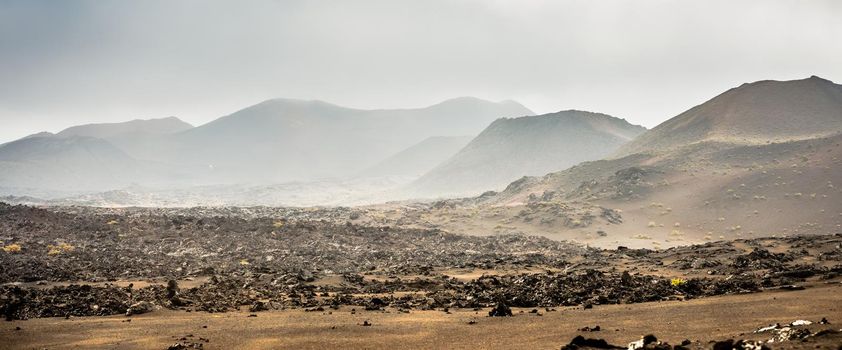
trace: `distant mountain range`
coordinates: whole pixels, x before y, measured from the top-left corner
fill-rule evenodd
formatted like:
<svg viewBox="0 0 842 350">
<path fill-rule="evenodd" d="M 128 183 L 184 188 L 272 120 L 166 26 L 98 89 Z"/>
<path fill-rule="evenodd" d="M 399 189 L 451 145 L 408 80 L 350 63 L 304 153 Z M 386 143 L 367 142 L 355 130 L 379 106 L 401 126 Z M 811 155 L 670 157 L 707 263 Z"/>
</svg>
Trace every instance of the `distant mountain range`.
<svg viewBox="0 0 842 350">
<path fill-rule="evenodd" d="M 250 182 L 268 183 L 348 176 L 364 170 L 393 154 L 431 136 L 450 136 L 475 134 L 491 121 L 501 116 L 516 116 L 533 114 L 528 109 L 514 102 L 494 103 L 472 98 L 459 98 L 421 109 L 363 110 L 341 107 L 324 102 L 279 99 L 267 101 L 178 134 L 158 143 L 163 149 L 144 148 L 148 151 L 138 156 L 143 159 L 153 159 L 172 164 L 186 164 L 206 167 L 208 177 L 217 182 L 231 183 Z"/>
<path fill-rule="evenodd" d="M 646 130 L 643 126 L 633 125 L 621 119 L 598 113 L 571 110 L 537 116 L 497 119 L 465 147 L 452 157 L 408 186 L 411 193 L 421 196 L 440 196 L 476 194 L 489 190 L 499 190 L 520 177 L 540 175 L 564 169 L 584 161 L 600 159 L 616 151 L 621 146 Z"/>
<path fill-rule="evenodd" d="M 116 123 L 109 123 L 91 124 L 69 127 L 56 134 L 59 137 L 88 137 L 118 140 L 121 138 L 172 134 L 184 131 L 193 128 L 193 126 L 175 117 L 166 117 L 168 118 L 142 120 L 138 119 L 126 122 Z"/>
<path fill-rule="evenodd" d="M 127 185 L 126 178 L 138 181 L 149 179 L 153 167 L 146 167 L 109 142 L 102 139 L 79 136 L 64 137 L 44 136 L 32 136 L 0 146 L 0 186 L 8 188 L 31 189 L 47 189 L 71 193 L 83 191 L 92 191 Z"/>
<path fill-rule="evenodd" d="M 246 205 L 250 203 L 273 205 L 353 204 L 402 199 L 419 199 L 474 195 L 491 190 L 498 192 L 464 200 L 484 208 L 513 208 L 535 202 L 585 203 L 622 209 L 625 230 L 647 229 L 639 223 L 659 223 L 681 213 L 683 229 L 698 235 L 704 230 L 721 234 L 725 228 L 710 223 L 738 214 L 748 219 L 731 226 L 756 230 L 799 229 L 790 225 L 842 225 L 842 216 L 829 216 L 825 213 L 842 213 L 840 191 L 842 179 L 842 86 L 816 76 L 794 81 L 760 81 L 733 88 L 649 130 L 603 114 L 571 110 L 537 116 L 512 100 L 497 103 L 471 98 L 458 98 L 420 109 L 364 110 L 341 107 L 324 102 L 280 99 L 266 101 L 197 127 L 172 118 L 77 126 L 55 134 L 41 133 L 0 145 L 0 195 L 31 196 L 46 198 L 67 197 L 66 203 L 117 205 L 121 203 L 153 205 L 163 200 L 169 205 L 205 203 Z M 531 227 L 531 220 L 517 227 L 525 232 L 559 229 L 553 225 Z M 817 200 L 808 203 L 792 200 L 806 196 Z M 795 213 L 765 217 L 760 212 Z M 605 213 L 582 214 L 589 219 Z M 470 227 L 487 230 L 491 229 L 478 224 Z M 535 222 L 553 222 L 550 217 Z"/>
<path fill-rule="evenodd" d="M 59 191 L 105 191 L 135 184 L 163 186 L 188 186 L 222 184 L 270 184 L 291 181 L 349 177 L 369 169 L 370 176 L 381 176 L 370 170 L 390 156 L 432 136 L 452 136 L 475 135 L 496 118 L 534 114 L 514 101 L 492 102 L 464 96 L 424 108 L 381 110 L 365 110 L 342 107 L 324 102 L 283 99 L 268 100 L 195 128 L 175 118 L 130 121 L 123 123 L 95 124 L 72 127 L 55 134 L 41 133 L 0 146 L 0 188 L 35 188 Z"/>
</svg>

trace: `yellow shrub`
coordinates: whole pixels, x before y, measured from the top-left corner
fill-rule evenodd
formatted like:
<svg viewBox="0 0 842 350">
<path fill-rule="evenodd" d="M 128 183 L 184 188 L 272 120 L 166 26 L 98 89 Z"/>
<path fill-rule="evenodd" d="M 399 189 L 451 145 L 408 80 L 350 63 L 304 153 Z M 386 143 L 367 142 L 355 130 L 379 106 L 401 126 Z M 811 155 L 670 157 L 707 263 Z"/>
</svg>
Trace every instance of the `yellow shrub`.
<svg viewBox="0 0 842 350">
<path fill-rule="evenodd" d="M 75 248 L 75 247 L 67 243 L 60 243 L 60 244 L 56 246 L 52 245 L 48 245 L 49 251 L 48 250 L 48 255 L 57 255 L 62 253 L 63 252 L 70 252 L 76 249 Z"/>
<path fill-rule="evenodd" d="M 686 280 L 679 278 L 675 278 L 671 279 L 671 285 L 675 287 L 677 287 L 686 284 Z"/>
<path fill-rule="evenodd" d="M 19 244 L 11 244 L 2 247 L 3 251 L 9 253 L 16 253 L 20 252 L 22 248 L 21 247 Z"/>
<path fill-rule="evenodd" d="M 273 227 L 278 228 L 280 228 L 284 226 L 284 222 L 282 221 L 277 221 L 273 222 Z"/>
</svg>

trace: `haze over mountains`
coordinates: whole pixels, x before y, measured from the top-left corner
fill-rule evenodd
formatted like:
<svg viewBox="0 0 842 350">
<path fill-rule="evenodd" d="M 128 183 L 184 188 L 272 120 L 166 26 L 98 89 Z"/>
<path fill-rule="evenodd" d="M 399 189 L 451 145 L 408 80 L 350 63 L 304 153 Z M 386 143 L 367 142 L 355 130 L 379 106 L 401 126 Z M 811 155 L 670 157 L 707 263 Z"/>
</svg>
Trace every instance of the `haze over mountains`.
<svg viewBox="0 0 842 350">
<path fill-rule="evenodd" d="M 360 174 L 362 176 L 398 176 L 417 177 L 426 173 L 455 154 L 472 140 L 474 136 L 436 136 L 430 137 L 391 156 Z"/>
<path fill-rule="evenodd" d="M 175 117 L 167 117 L 167 118 L 143 120 L 139 119 L 121 123 L 110 123 L 90 124 L 70 127 L 59 132 L 55 136 L 64 137 L 82 136 L 116 140 L 128 137 L 171 134 L 187 130 L 193 128 L 193 126 Z"/>
<path fill-rule="evenodd" d="M 142 155 L 148 159 L 155 155 L 166 155 L 161 161 L 178 164 L 188 164 L 208 167 L 208 175 L 218 183 L 268 183 L 348 176 L 371 166 L 391 155 L 431 136 L 454 136 L 475 134 L 491 121 L 501 116 L 516 116 L 533 114 L 528 109 L 512 101 L 494 103 L 472 98 L 458 98 L 422 109 L 378 110 L 361 110 L 342 107 L 319 101 L 306 101 L 279 99 L 267 101 L 174 136 L 162 143 L 170 152 L 156 151 Z"/>
<path fill-rule="evenodd" d="M 520 177 L 540 175 L 564 169 L 583 161 L 600 159 L 616 151 L 619 147 L 647 129 L 604 114 L 570 110 L 537 116 L 498 119 L 455 155 L 410 185 L 410 190 L 419 195 L 457 195 L 476 194 L 489 190 L 499 190 Z"/>
<path fill-rule="evenodd" d="M 125 186 L 125 178 L 143 179 L 145 175 L 137 161 L 118 148 L 103 139 L 76 136 L 65 138 L 49 136 L 32 136 L 0 146 L 0 185 L 5 188 L 19 189 L 22 193 L 10 189 L 9 194 L 34 194 L 31 189 L 50 190 L 74 189 L 65 193 L 100 190 L 112 186 Z"/>
<path fill-rule="evenodd" d="M 814 77 L 792 81 L 761 81 L 736 87 L 649 130 L 603 114 L 570 110 L 538 116 L 514 101 L 495 103 L 464 97 L 421 109 L 359 110 L 322 102 L 280 99 L 265 101 L 195 128 L 174 118 L 74 127 L 56 134 L 40 133 L 0 146 L 0 186 L 4 194 L 52 197 L 86 194 L 60 202 L 109 205 L 198 205 L 202 203 L 248 205 L 334 205 L 473 195 L 493 190 L 502 192 L 475 199 L 484 210 L 511 210 L 536 202 L 562 206 L 583 217 L 564 222 L 592 222 L 585 226 L 561 227 L 551 224 L 558 211 L 545 218 L 509 226 L 494 222 L 477 222 L 473 228 L 485 232 L 516 229 L 524 232 L 587 235 L 617 224 L 600 220 L 604 208 L 622 209 L 623 224 L 613 228 L 622 232 L 667 237 L 669 221 L 682 216 L 680 233 L 696 239 L 739 226 L 730 232 L 779 229 L 787 223 L 758 213 L 794 210 L 801 224 L 838 225 L 841 200 L 831 203 L 821 202 L 839 192 L 833 180 L 842 178 L 838 140 L 842 127 L 842 87 L 822 78 Z M 724 213 L 737 213 L 753 220 L 730 221 Z M 817 198 L 811 203 L 795 203 L 795 198 Z M 814 210 L 795 210 L 812 205 Z"/>
<path fill-rule="evenodd" d="M 66 192 L 113 190 L 134 184 L 175 187 L 226 184 L 274 184 L 283 182 L 348 177 L 369 169 L 369 177 L 393 175 L 385 167 L 383 175 L 370 172 L 378 162 L 432 136 L 450 137 L 476 134 L 492 121 L 500 117 L 531 115 L 531 111 L 514 101 L 492 102 L 468 97 L 449 100 L 426 108 L 382 110 L 364 110 L 342 107 L 319 101 L 276 99 L 263 102 L 195 128 L 175 118 L 130 121 L 123 123 L 95 124 L 71 127 L 55 135 L 43 133 L 0 146 L 3 161 L 0 173 L 0 187 L 13 194 L 28 193 L 32 189 Z M 447 155 L 405 159 L 402 171 L 423 172 L 435 165 L 429 163 Z M 443 152 L 434 148 L 431 152 Z"/>
</svg>

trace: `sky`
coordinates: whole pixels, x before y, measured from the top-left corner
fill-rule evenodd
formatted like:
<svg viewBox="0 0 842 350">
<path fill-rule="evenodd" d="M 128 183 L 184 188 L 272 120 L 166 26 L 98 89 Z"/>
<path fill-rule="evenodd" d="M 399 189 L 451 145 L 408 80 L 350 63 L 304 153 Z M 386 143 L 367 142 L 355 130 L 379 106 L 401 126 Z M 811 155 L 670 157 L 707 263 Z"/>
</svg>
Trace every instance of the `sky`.
<svg viewBox="0 0 842 350">
<path fill-rule="evenodd" d="M 592 0 L 570 1 L 513 0 L 335 1 L 256 0 L 244 1 L 76 1 L 0 0 L 0 143 L 41 131 L 56 132 L 71 125 L 176 116 L 196 126 L 273 97 L 317 99 L 355 108 L 421 107 L 462 95 L 494 100 L 514 99 L 538 113 L 577 109 L 607 113 L 649 128 L 746 81 L 800 79 L 815 75 L 842 83 L 842 1 L 734 1 Z"/>
</svg>

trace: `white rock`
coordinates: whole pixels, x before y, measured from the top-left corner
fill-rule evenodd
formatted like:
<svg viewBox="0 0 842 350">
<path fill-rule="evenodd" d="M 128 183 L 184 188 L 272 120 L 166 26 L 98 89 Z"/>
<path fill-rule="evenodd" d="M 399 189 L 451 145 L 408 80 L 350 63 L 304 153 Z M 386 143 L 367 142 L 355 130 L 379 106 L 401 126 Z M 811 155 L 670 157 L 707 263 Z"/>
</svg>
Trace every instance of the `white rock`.
<svg viewBox="0 0 842 350">
<path fill-rule="evenodd" d="M 789 325 L 794 326 L 798 326 L 809 325 L 813 323 L 813 322 L 806 320 L 795 320 Z"/>
</svg>

